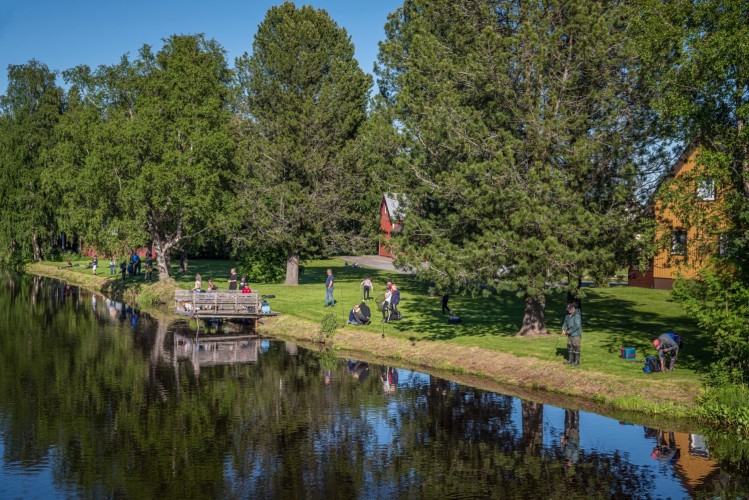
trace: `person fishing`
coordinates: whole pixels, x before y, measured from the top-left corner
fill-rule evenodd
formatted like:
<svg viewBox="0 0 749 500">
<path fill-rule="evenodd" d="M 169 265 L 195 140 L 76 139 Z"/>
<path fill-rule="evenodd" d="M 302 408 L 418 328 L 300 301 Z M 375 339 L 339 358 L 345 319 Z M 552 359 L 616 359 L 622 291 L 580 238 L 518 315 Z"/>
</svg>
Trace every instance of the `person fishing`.
<svg viewBox="0 0 749 500">
<path fill-rule="evenodd" d="M 672 332 L 668 332 L 661 335 L 656 339 L 653 340 L 653 344 L 658 353 L 662 372 L 665 371 L 665 361 L 667 354 L 669 357 L 669 367 L 668 371 L 671 372 L 675 365 L 681 342 L 680 336 Z"/>
<path fill-rule="evenodd" d="M 582 323 L 580 311 L 576 307 L 575 303 L 572 302 L 567 305 L 567 314 L 563 322 L 562 328 L 562 332 L 567 338 L 567 344 L 568 360 L 563 364 L 568 365 L 578 366 L 580 362 L 580 352 L 582 329 Z"/>
</svg>

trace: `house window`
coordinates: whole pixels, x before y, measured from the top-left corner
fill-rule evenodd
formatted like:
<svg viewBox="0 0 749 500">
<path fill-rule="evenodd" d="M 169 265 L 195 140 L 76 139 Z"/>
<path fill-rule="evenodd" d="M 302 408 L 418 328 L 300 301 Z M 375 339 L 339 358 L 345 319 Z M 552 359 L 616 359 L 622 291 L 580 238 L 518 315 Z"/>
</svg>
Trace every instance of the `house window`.
<svg viewBox="0 0 749 500">
<path fill-rule="evenodd" d="M 682 230 L 674 230 L 672 236 L 672 244 L 671 255 L 686 255 L 686 250 L 687 236 L 686 231 Z"/>
<path fill-rule="evenodd" d="M 719 257 L 726 257 L 735 253 L 736 253 L 736 243 L 732 234 L 727 233 L 723 233 L 719 235 L 718 244 L 718 249 Z"/>
<path fill-rule="evenodd" d="M 700 200 L 707 201 L 715 201 L 715 184 L 713 178 L 705 178 L 697 181 L 697 196 Z"/>
</svg>

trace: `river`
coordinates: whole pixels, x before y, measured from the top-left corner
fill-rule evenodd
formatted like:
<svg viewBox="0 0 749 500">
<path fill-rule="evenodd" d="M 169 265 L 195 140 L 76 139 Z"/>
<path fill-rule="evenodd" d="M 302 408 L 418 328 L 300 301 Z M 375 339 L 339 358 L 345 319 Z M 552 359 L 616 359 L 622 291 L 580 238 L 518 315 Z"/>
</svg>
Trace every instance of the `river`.
<svg viewBox="0 0 749 500">
<path fill-rule="evenodd" d="M 471 387 L 417 371 L 340 358 L 280 341 L 243 337 L 197 339 L 187 323 L 159 320 L 127 306 L 52 279 L 1 273 L 0 302 L 0 498 L 467 498 L 627 498 L 744 497 L 749 495 L 749 445 L 734 438 L 674 424 L 654 428 L 586 412 L 545 405 Z"/>
</svg>

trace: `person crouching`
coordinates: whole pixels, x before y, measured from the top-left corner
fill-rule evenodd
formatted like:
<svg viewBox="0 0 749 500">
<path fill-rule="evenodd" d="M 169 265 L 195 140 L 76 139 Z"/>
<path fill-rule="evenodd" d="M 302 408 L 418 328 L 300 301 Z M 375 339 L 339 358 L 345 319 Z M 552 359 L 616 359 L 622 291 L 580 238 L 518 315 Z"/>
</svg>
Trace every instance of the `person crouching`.
<svg viewBox="0 0 749 500">
<path fill-rule="evenodd" d="M 653 344 L 658 353 L 659 359 L 660 359 L 661 371 L 666 371 L 665 364 L 666 356 L 670 355 L 668 372 L 672 371 L 675 365 L 677 357 L 678 357 L 679 345 L 668 333 L 664 333 L 657 338 L 653 340 Z"/>
</svg>

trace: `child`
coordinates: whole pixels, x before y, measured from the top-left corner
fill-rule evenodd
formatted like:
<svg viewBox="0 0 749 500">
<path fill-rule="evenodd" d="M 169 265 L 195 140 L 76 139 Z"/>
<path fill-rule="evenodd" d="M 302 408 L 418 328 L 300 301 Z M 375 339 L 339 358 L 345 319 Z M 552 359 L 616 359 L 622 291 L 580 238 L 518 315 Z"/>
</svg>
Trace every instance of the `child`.
<svg viewBox="0 0 749 500">
<path fill-rule="evenodd" d="M 371 276 L 367 276 L 367 278 L 361 282 L 360 286 L 363 288 L 363 300 L 367 300 L 370 299 L 370 292 L 372 289 L 372 285 Z"/>
</svg>

